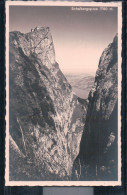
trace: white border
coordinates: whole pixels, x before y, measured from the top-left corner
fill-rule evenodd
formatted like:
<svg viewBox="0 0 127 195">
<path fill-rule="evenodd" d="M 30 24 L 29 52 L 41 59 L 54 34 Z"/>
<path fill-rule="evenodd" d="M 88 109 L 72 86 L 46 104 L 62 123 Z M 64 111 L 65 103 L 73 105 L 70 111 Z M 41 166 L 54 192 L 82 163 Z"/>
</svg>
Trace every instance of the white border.
<svg viewBox="0 0 127 195">
<path fill-rule="evenodd" d="M 8 186 L 120 186 L 121 184 L 121 94 L 122 74 L 121 66 L 122 60 L 121 58 L 122 44 L 122 2 L 117 2 L 103 3 L 97 2 L 99 3 L 91 2 L 57 2 L 52 1 L 48 2 L 44 2 L 40 1 L 36 2 L 26 1 L 28 2 L 20 1 L 12 1 L 14 2 L 9 1 L 7 2 L 6 3 L 6 149 L 5 153 L 6 157 L 5 180 L 5 185 Z M 118 9 L 118 181 L 9 181 L 9 6 L 11 5 L 15 5 L 20 6 L 24 5 L 25 6 L 100 6 L 113 7 L 117 7 Z"/>
</svg>

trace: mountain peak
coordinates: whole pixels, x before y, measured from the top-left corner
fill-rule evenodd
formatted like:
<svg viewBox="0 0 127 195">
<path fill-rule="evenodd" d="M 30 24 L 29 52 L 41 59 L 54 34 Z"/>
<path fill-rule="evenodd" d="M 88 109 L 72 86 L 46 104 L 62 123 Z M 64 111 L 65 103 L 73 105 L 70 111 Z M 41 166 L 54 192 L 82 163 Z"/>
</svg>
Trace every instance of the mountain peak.
<svg viewBox="0 0 127 195">
<path fill-rule="evenodd" d="M 65 77 L 59 68 L 58 64 L 55 61 L 55 52 L 51 33 L 48 27 L 36 27 L 26 34 L 15 31 L 10 33 L 9 66 L 10 70 L 9 74 L 10 84 L 10 111 L 11 115 L 10 140 L 11 145 L 10 160 L 12 164 L 10 171 L 10 175 L 14 176 L 18 180 L 32 179 L 51 180 L 67 180 L 71 177 L 71 172 L 74 160 L 77 156 L 79 152 L 79 144 L 83 130 L 87 107 L 87 103 L 79 98 L 74 94 L 70 85 Z M 14 166 L 19 158 L 17 168 L 23 167 L 18 171 Z M 15 111 L 12 111 L 14 107 Z M 33 162 L 30 164 L 27 162 Z"/>
<path fill-rule="evenodd" d="M 33 29 L 31 29 L 31 32 L 25 34 L 15 31 L 10 33 L 10 44 L 16 47 L 16 48 L 20 48 L 25 55 L 29 57 L 32 55 L 36 56 L 43 64 L 44 65 L 49 65 L 51 66 L 56 63 L 55 58 L 55 53 L 52 36 L 49 27 L 45 26 L 44 26 L 40 27 L 36 27 Z"/>
</svg>

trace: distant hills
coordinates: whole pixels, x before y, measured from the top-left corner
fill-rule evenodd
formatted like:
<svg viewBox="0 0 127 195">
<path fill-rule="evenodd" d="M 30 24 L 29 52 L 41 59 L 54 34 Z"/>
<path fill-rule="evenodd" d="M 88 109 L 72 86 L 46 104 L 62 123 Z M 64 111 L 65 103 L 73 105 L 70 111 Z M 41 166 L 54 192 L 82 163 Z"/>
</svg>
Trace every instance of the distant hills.
<svg viewBox="0 0 127 195">
<path fill-rule="evenodd" d="M 85 99 L 87 99 L 87 98 L 92 87 L 94 83 L 95 76 L 92 76 L 94 75 L 84 73 L 78 74 L 68 73 L 70 74 L 65 74 L 66 77 L 68 81 L 71 85 L 73 90 L 78 97 Z"/>
</svg>

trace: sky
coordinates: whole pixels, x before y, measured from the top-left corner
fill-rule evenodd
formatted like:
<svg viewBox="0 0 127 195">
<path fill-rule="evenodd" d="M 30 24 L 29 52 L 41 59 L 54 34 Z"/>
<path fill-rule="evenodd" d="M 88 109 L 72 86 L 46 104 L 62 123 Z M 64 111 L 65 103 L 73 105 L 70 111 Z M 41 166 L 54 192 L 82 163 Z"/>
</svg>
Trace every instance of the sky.
<svg viewBox="0 0 127 195">
<path fill-rule="evenodd" d="M 100 8 L 97 10 L 85 11 L 87 10 L 75 10 L 75 7 L 67 6 L 10 6 L 9 13 L 9 27 L 11 32 L 16 30 L 25 33 L 30 32 L 31 28 L 35 28 L 37 26 L 49 26 L 52 34 L 54 44 L 56 56 L 56 61 L 58 62 L 61 69 L 65 74 L 70 73 L 78 74 L 82 73 L 95 74 L 97 69 L 100 57 L 103 51 L 112 41 L 117 32 L 117 8 L 111 8 L 111 10 L 100 10 Z"/>
</svg>

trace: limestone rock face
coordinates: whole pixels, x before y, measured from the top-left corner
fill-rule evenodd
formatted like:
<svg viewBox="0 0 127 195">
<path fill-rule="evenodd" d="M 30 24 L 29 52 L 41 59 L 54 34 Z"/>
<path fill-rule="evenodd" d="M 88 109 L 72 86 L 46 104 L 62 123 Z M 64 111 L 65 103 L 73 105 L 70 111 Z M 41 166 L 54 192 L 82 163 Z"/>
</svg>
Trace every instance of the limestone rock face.
<svg viewBox="0 0 127 195">
<path fill-rule="evenodd" d="M 117 180 L 117 134 L 118 130 L 117 123 L 118 104 L 117 106 L 118 94 L 118 80 L 117 82 L 118 77 L 117 50 L 117 36 L 115 36 L 113 42 L 103 51 L 96 74 L 94 84 L 89 94 L 88 99 L 89 100 L 87 113 L 85 125 L 81 141 L 79 154 L 75 162 L 75 166 L 79 167 L 80 165 L 82 168 L 82 174 L 83 176 L 79 179 L 86 179 L 86 180 L 90 179 L 113 180 Z"/>
<path fill-rule="evenodd" d="M 53 42 L 50 30 L 48 27 L 36 27 L 38 28 L 32 29 L 30 33 L 24 34 L 16 31 L 10 33 L 10 59 L 9 63 L 10 71 L 10 85 L 10 104 L 9 108 L 10 112 L 10 180 L 68 180 L 71 174 L 73 163 L 79 152 L 80 141 L 84 126 L 85 117 L 87 108 L 87 102 L 79 98 L 74 94 L 70 85 L 60 70 L 58 64 L 55 59 L 55 54 Z"/>
</svg>

